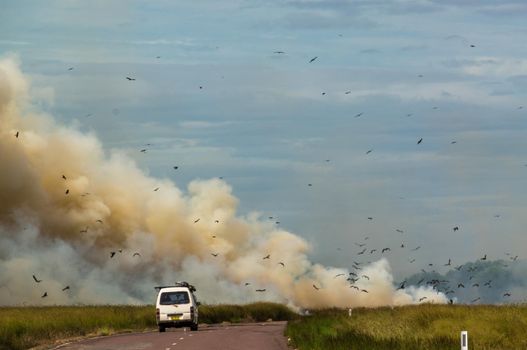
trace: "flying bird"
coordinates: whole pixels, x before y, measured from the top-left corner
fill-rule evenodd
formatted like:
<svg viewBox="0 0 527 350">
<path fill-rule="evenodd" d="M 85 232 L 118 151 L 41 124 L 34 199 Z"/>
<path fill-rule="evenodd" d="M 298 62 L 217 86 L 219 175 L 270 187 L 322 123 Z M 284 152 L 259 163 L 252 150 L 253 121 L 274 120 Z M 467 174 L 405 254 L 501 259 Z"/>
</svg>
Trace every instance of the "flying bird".
<svg viewBox="0 0 527 350">
<path fill-rule="evenodd" d="M 397 290 L 404 289 L 405 287 L 405 285 L 407 281 L 405 281 L 407 280 L 403 281 L 399 287 L 398 286 Z"/>
<path fill-rule="evenodd" d="M 133 257 L 138 256 L 140 257 L 141 256 L 140 253 L 136 252 L 133 254 Z"/>
<path fill-rule="evenodd" d="M 460 227 L 456 226 L 452 228 L 454 229 L 453 230 L 454 232 L 459 230 L 459 228 Z"/>
<path fill-rule="evenodd" d="M 281 265 L 284 267 L 285 267 L 285 264 L 282 262 L 277 263 Z"/>
<path fill-rule="evenodd" d="M 363 115 L 363 112 L 361 112 L 357 114 L 353 117 L 357 118 Z"/>
<path fill-rule="evenodd" d="M 336 278 L 340 276 L 344 276 L 346 274 L 342 273 L 340 273 L 334 276 L 334 278 Z"/>
<path fill-rule="evenodd" d="M 285 54 L 285 52 L 283 51 L 275 51 L 272 53 L 279 54 Z"/>
<path fill-rule="evenodd" d="M 366 249 L 365 247 L 363 250 L 357 253 L 357 255 L 361 255 L 365 253 Z"/>
<path fill-rule="evenodd" d="M 485 254 L 484 257 L 483 256 L 480 260 L 484 261 L 485 260 L 487 259 L 487 254 Z"/>
<path fill-rule="evenodd" d="M 62 177 L 64 180 L 68 180 L 67 179 L 65 175 L 62 175 Z"/>
<path fill-rule="evenodd" d="M 251 283 L 250 282 L 246 282 L 245 285 L 245 286 L 249 286 Z"/>
<path fill-rule="evenodd" d="M 33 278 L 36 283 L 39 283 L 43 280 L 38 280 L 36 276 L 34 275 L 32 275 Z"/>
<path fill-rule="evenodd" d="M 360 244 L 355 242 L 354 244 L 360 247 L 362 247 L 367 243 L 362 243 Z"/>
<path fill-rule="evenodd" d="M 65 291 L 70 289 L 70 286 L 69 285 L 63 288 L 62 287 L 62 291 Z"/>
<path fill-rule="evenodd" d="M 140 152 L 145 153 L 146 153 L 147 149 L 141 149 Z"/>
<path fill-rule="evenodd" d="M 69 67 L 68 70 L 68 71 L 72 71 L 74 68 L 73 67 Z"/>
<path fill-rule="evenodd" d="M 267 290 L 265 289 L 256 289 L 256 292 L 264 292 Z"/>
<path fill-rule="evenodd" d="M 102 224 L 103 222 L 103 221 L 99 219 L 97 220 L 95 221 Z"/>
<path fill-rule="evenodd" d="M 313 57 L 312 59 L 310 59 L 309 63 L 311 63 L 315 61 L 318 57 L 319 56 L 317 56 Z"/>
<path fill-rule="evenodd" d="M 17 131 L 15 135 L 16 138 L 20 137 L 19 136 L 19 131 Z"/>
<path fill-rule="evenodd" d="M 460 283 L 459 283 L 457 287 L 458 288 L 465 288 L 464 284 Z"/>
<path fill-rule="evenodd" d="M 419 246 L 413 249 L 411 250 L 414 251 L 415 251 L 421 248 L 421 246 Z"/>
<path fill-rule="evenodd" d="M 195 220 L 194 219 L 194 223 L 196 223 L 200 221 L 200 218 L 199 218 Z"/>
<path fill-rule="evenodd" d="M 263 260 L 268 259 L 270 259 L 270 254 L 266 255 L 266 256 L 262 258 Z"/>
<path fill-rule="evenodd" d="M 365 289 L 361 289 L 360 291 L 366 293 L 370 293 Z"/>
<path fill-rule="evenodd" d="M 390 251 L 391 250 L 388 246 L 387 248 L 383 248 L 381 252 L 382 253 L 384 253 L 386 251 Z"/>
<path fill-rule="evenodd" d="M 173 169 L 177 170 L 179 167 L 177 166 L 173 166 Z"/>
<path fill-rule="evenodd" d="M 366 219 L 370 220 L 373 220 L 373 217 L 369 217 Z"/>
<path fill-rule="evenodd" d="M 315 290 L 318 290 L 321 289 L 314 284 L 312 285 Z"/>
<path fill-rule="evenodd" d="M 217 257 L 219 254 L 220 253 L 211 253 L 212 256 Z"/>
<path fill-rule="evenodd" d="M 448 263 L 444 264 L 444 266 L 451 266 L 451 258 L 450 260 L 449 258 Z"/>
<path fill-rule="evenodd" d="M 426 299 L 427 299 L 426 295 L 425 297 L 421 297 L 419 300 L 419 302 L 421 302 Z"/>
<path fill-rule="evenodd" d="M 66 195 L 69 194 L 69 189 L 66 189 L 65 193 Z"/>
<path fill-rule="evenodd" d="M 154 189 L 154 191 L 158 191 L 159 189 L 159 187 L 158 187 Z"/>
<path fill-rule="evenodd" d="M 116 252 L 115 251 L 111 251 L 110 254 L 110 258 L 113 258 L 115 256 Z"/>
<path fill-rule="evenodd" d="M 373 150 L 374 149 L 371 149 L 367 151 L 366 154 L 370 154 Z"/>
<path fill-rule="evenodd" d="M 404 231 L 400 229 L 396 229 L 396 232 L 403 233 L 404 233 Z"/>
<path fill-rule="evenodd" d="M 370 254 L 372 254 L 378 250 L 376 249 L 372 249 L 370 252 Z"/>
<path fill-rule="evenodd" d="M 40 297 L 43 298 L 44 298 L 48 296 L 47 292 L 46 292 Z"/>
<path fill-rule="evenodd" d="M 474 287 L 478 287 L 481 286 L 477 283 L 475 283 L 471 286 Z"/>
<path fill-rule="evenodd" d="M 350 91 L 346 91 L 345 94 L 350 94 L 352 92 Z"/>
<path fill-rule="evenodd" d="M 129 81 L 135 81 L 136 79 L 135 78 L 127 77 L 125 78 Z"/>
<path fill-rule="evenodd" d="M 481 297 L 479 297 L 477 298 L 472 300 L 471 302 L 473 303 L 481 299 Z"/>
<path fill-rule="evenodd" d="M 423 140 L 423 138 L 420 138 L 417 143 L 417 144 L 421 144 Z"/>
<path fill-rule="evenodd" d="M 370 280 L 370 277 L 366 275 L 362 275 L 361 277 L 366 278 L 364 279 Z"/>
<path fill-rule="evenodd" d="M 506 297 L 506 296 L 509 297 L 512 295 L 508 292 L 504 293 L 503 296 Z"/>
</svg>

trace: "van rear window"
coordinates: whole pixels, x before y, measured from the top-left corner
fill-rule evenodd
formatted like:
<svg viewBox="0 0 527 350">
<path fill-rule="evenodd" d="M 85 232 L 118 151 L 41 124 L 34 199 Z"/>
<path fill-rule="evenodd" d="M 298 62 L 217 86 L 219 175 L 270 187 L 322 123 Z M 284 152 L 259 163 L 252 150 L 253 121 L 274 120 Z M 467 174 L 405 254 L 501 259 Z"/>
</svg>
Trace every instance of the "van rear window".
<svg viewBox="0 0 527 350">
<path fill-rule="evenodd" d="M 183 304 L 187 304 L 190 302 L 188 292 L 184 291 L 176 291 L 174 292 L 165 292 L 161 294 L 160 299 L 160 304 L 163 305 Z"/>
</svg>

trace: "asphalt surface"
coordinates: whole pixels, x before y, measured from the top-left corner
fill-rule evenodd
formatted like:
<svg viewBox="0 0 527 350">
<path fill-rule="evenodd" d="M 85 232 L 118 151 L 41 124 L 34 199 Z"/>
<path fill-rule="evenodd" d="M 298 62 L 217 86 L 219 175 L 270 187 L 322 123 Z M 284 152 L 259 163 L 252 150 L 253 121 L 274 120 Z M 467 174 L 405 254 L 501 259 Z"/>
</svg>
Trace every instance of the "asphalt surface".
<svg viewBox="0 0 527 350">
<path fill-rule="evenodd" d="M 261 323 L 203 326 L 197 331 L 191 332 L 189 328 L 184 329 L 180 328 L 176 329 L 170 328 L 164 333 L 154 332 L 125 334 L 86 340 L 70 344 L 66 344 L 56 348 L 62 350 L 147 350 L 151 349 L 160 350 L 202 350 L 206 349 L 231 350 L 288 350 L 287 341 L 283 333 L 287 322 L 266 322 Z"/>
</svg>

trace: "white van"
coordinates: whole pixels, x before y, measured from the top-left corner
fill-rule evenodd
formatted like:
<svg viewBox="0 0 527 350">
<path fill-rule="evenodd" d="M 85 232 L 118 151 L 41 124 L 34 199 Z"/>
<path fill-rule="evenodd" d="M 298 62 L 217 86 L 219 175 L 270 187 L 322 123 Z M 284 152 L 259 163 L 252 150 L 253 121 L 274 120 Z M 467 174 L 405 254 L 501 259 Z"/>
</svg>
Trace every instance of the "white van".
<svg viewBox="0 0 527 350">
<path fill-rule="evenodd" d="M 166 328 L 171 327 L 189 327 L 193 331 L 198 331 L 198 309 L 199 303 L 193 293 L 196 291 L 195 287 L 185 282 L 177 282 L 171 286 L 159 286 L 154 288 L 158 291 L 156 302 L 156 318 L 159 329 L 159 332 L 165 332 Z"/>
</svg>

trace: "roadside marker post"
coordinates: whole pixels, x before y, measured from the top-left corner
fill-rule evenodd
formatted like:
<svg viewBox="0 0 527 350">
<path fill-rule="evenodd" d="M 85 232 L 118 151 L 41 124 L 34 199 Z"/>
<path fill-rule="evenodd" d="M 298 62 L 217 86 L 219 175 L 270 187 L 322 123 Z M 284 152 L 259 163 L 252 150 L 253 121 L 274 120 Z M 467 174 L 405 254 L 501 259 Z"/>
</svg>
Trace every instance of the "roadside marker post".
<svg viewBox="0 0 527 350">
<path fill-rule="evenodd" d="M 466 331 L 461 331 L 461 350 L 468 350 L 468 332 Z"/>
<path fill-rule="evenodd" d="M 352 316 L 352 308 L 349 308 L 348 311 L 349 318 L 350 317 Z"/>
</svg>

